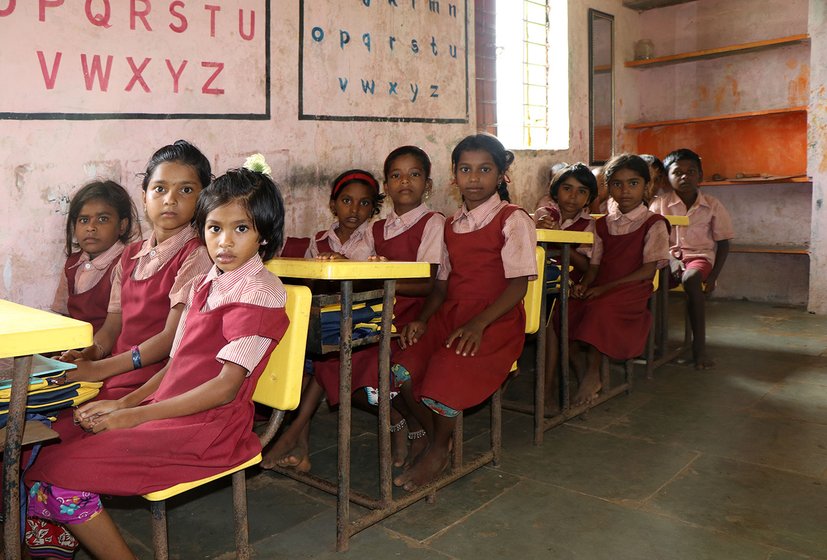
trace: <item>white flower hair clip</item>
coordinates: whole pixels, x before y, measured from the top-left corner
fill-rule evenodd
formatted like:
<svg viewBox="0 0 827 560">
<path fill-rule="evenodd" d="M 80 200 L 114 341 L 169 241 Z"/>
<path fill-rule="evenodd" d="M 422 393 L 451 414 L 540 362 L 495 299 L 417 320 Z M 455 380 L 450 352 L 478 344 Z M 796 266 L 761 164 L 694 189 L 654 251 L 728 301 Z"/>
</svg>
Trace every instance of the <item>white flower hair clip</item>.
<svg viewBox="0 0 827 560">
<path fill-rule="evenodd" d="M 243 167 L 251 171 L 262 173 L 270 176 L 272 171 L 270 166 L 267 163 L 264 157 L 260 152 L 247 157 L 245 161 Z"/>
</svg>

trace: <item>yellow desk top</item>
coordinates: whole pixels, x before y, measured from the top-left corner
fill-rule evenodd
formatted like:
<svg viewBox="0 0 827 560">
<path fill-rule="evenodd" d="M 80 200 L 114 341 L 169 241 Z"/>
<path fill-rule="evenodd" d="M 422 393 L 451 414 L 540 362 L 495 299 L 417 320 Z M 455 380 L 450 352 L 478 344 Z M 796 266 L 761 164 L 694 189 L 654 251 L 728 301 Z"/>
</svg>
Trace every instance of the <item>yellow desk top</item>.
<svg viewBox="0 0 827 560">
<path fill-rule="evenodd" d="M 593 244 L 593 234 L 589 232 L 565 230 L 554 230 L 542 228 L 536 230 L 538 242 L 572 243 L 581 244 Z"/>
<path fill-rule="evenodd" d="M 415 262 L 379 261 L 323 260 L 292 258 L 276 258 L 265 262 L 266 268 L 276 275 L 293 278 L 320 280 L 385 280 L 407 278 L 426 278 L 430 276 L 430 264 Z"/>
<path fill-rule="evenodd" d="M 688 216 L 674 215 L 663 215 L 667 220 L 671 226 L 689 226 L 689 220 Z M 595 218 L 603 217 L 606 214 L 590 214 Z"/>
<path fill-rule="evenodd" d="M 0 358 L 23 356 L 38 353 L 45 353 L 89 346 L 93 340 L 93 329 L 91 324 L 48 312 L 39 310 L 0 299 Z"/>
</svg>

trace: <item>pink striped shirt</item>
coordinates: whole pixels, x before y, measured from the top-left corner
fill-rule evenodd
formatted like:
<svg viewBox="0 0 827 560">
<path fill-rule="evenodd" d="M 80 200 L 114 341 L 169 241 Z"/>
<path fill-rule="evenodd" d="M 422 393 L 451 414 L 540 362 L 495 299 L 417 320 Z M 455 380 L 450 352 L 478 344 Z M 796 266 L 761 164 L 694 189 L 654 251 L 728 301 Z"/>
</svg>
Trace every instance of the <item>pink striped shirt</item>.
<svg viewBox="0 0 827 560">
<path fill-rule="evenodd" d="M 224 274 L 214 265 L 206 275 L 199 275 L 194 280 L 175 336 L 170 354 L 172 358 L 180 344 L 186 325 L 186 320 L 196 288 L 211 282 L 209 292 L 203 311 L 208 311 L 232 303 L 243 303 L 268 308 L 283 308 L 286 301 L 286 292 L 280 280 L 265 268 L 259 255 L 256 255 L 240 267 Z M 223 364 L 228 361 L 244 367 L 249 374 L 261 361 L 264 357 L 270 342 L 269 338 L 254 335 L 240 338 L 229 342 L 217 353 L 216 360 Z"/>
<path fill-rule="evenodd" d="M 83 251 L 78 261 L 73 267 L 75 271 L 74 282 L 75 294 L 81 294 L 90 290 L 100 282 L 113 260 L 118 259 L 126 246 L 119 240 L 108 249 L 94 259 L 90 259 L 89 254 Z M 68 315 L 68 301 L 69 295 L 68 280 L 65 273 L 61 272 L 58 287 L 51 307 L 52 311 L 64 315 Z M 115 279 L 115 268 L 112 269 L 111 278 Z"/>
<path fill-rule="evenodd" d="M 662 220 L 651 226 L 646 234 L 643 252 L 643 263 L 657 262 L 657 267 L 661 268 L 667 265 L 669 261 L 669 236 L 666 224 Z M 614 235 L 622 235 L 636 231 L 653 215 L 646 206 L 642 204 L 628 213 L 622 214 L 616 204 L 605 217 L 609 234 Z M 590 261 L 591 265 L 599 265 L 603 255 L 603 244 L 599 236 L 595 234 L 593 253 Z"/>
<path fill-rule="evenodd" d="M 154 275 L 180 251 L 186 243 L 197 236 L 195 228 L 191 226 L 184 229 L 170 238 L 157 244 L 154 231 L 149 239 L 145 240 L 141 249 L 132 259 L 138 259 L 133 275 L 134 280 L 144 280 Z M 205 246 L 198 246 L 185 260 L 178 272 L 169 294 L 171 308 L 180 303 L 186 303 L 193 279 L 200 274 L 206 273 L 213 264 Z M 113 313 L 121 313 L 121 285 L 122 265 L 118 262 L 114 272 L 108 312 Z"/>
<path fill-rule="evenodd" d="M 435 212 L 428 220 L 425 226 L 416 257 L 416 262 L 427 262 L 433 264 L 443 264 L 446 254 L 444 246 L 444 230 L 445 216 Z M 407 231 L 415 225 L 427 214 L 432 211 L 424 204 L 399 216 L 392 210 L 387 217 L 384 226 L 384 236 L 386 240 L 396 237 Z M 370 230 L 371 242 L 373 242 L 372 237 L 372 227 Z"/>
<path fill-rule="evenodd" d="M 506 278 L 514 278 L 528 275 L 532 279 L 536 277 L 537 273 L 535 249 L 537 243 L 535 225 L 532 219 L 526 212 L 516 211 L 511 214 L 504 223 L 503 232 L 505 240 L 501 253 Z M 454 219 L 451 225 L 453 231 L 458 234 L 469 233 L 481 229 L 490 223 L 508 203 L 501 200 L 496 194 L 474 209 L 469 211 L 464 204 L 454 215 Z M 449 253 L 448 261 L 444 267 L 440 267 L 438 274 L 438 279 L 446 281 L 451 270 Z"/>
<path fill-rule="evenodd" d="M 350 260 L 365 261 L 371 256 L 375 254 L 372 236 L 372 222 L 369 220 L 364 223 L 352 233 L 351 237 L 343 244 L 335 232 L 339 225 L 338 219 L 330 227 L 323 235 L 321 240 L 328 239 L 332 251 L 343 255 Z M 319 255 L 319 251 L 315 235 L 311 239 L 310 245 L 306 253 L 306 258 L 314 258 Z"/>
</svg>

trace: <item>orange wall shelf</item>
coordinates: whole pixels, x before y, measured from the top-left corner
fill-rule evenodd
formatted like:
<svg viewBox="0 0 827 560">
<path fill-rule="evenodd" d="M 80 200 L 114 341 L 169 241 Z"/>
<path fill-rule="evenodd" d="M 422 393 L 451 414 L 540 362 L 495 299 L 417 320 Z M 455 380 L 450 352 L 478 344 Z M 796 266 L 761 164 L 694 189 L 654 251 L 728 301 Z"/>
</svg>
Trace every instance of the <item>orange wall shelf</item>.
<svg viewBox="0 0 827 560">
<path fill-rule="evenodd" d="M 628 124 L 626 129 L 637 129 L 637 153 L 650 153 L 662 158 L 671 151 L 678 148 L 690 148 L 703 158 L 704 175 L 709 180 L 715 173 L 727 178 L 735 178 L 737 173 L 760 174 L 776 176 L 799 176 L 807 174 L 807 115 L 805 106 L 788 109 L 668 121 Z"/>
</svg>

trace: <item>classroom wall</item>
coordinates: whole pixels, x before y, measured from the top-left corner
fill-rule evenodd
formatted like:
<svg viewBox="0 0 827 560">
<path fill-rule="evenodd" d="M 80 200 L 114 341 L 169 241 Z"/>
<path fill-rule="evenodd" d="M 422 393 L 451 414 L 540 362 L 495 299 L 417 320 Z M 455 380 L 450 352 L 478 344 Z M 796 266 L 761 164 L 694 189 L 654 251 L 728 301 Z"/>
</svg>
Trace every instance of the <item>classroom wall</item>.
<svg viewBox="0 0 827 560">
<path fill-rule="evenodd" d="M 827 4 L 822 0 L 809 0 L 809 32 L 811 39 L 811 57 L 810 98 L 808 110 L 808 173 L 813 177 L 813 193 L 811 205 L 810 283 L 808 309 L 813 312 L 822 314 L 827 313 L 827 284 L 824 280 L 827 276 L 827 213 L 824 208 L 827 197 L 827 93 L 827 23 Z"/>
<path fill-rule="evenodd" d="M 441 12 L 435 15 L 424 1 L 397 3 L 361 1 L 347 3 L 348 14 L 341 15 L 344 3 L 304 0 L 306 30 L 321 26 L 326 35 L 320 43 L 306 36 L 303 109 L 306 114 L 330 113 L 339 120 L 299 120 L 299 0 L 270 0 L 270 116 L 178 119 L 152 118 L 89 118 L 89 113 L 261 113 L 265 63 L 263 35 L 267 0 L 227 1 L 213 13 L 194 2 L 175 9 L 171 2 L 155 2 L 145 20 L 128 12 L 130 3 L 140 8 L 142 3 L 112 2 L 108 22 L 95 2 L 88 17 L 81 2 L 0 2 L 0 74 L 17 78 L 5 81 L 0 98 L 0 249 L 0 297 L 43 309 L 50 305 L 62 263 L 62 233 L 70 195 L 84 183 L 99 176 L 122 182 L 139 202 L 140 174 L 154 149 L 180 138 L 192 140 L 207 154 L 216 173 L 241 164 L 248 153 L 263 152 L 272 167 L 274 178 L 281 183 L 288 207 L 287 230 L 290 235 L 306 235 L 329 226 L 332 219 L 327 206 L 330 180 L 349 166 L 362 167 L 380 174 L 384 155 L 401 144 L 415 143 L 428 150 L 434 162 L 434 208 L 451 213 L 459 201 L 450 186 L 450 150 L 461 137 L 474 131 L 473 103 L 466 109 L 465 32 L 461 17 L 467 2 L 437 2 Z M 94 54 L 113 58 L 109 91 L 87 91 L 81 56 L 85 55 L 88 70 Z M 468 100 L 473 100 L 473 1 L 467 1 Z M 350 119 L 363 113 L 466 122 L 387 122 Z M 250 34 L 249 12 L 257 9 L 257 36 L 249 42 L 239 38 L 236 11 L 244 7 L 242 33 Z M 223 73 L 208 87 L 204 83 L 216 67 L 203 67 L 202 62 L 224 62 Z M 178 94 L 172 93 L 172 75 L 185 57 L 190 63 L 180 75 Z M 151 93 L 135 77 L 127 56 L 137 69 L 147 57 L 152 59 L 141 75 Z M 26 120 L 19 115 L 47 111 L 73 113 Z M 375 79 L 375 93 L 363 93 L 360 81 Z M 410 102 L 411 83 L 420 84 L 417 103 Z M 349 79 L 349 97 L 341 93 L 339 77 Z M 388 93 L 390 80 L 399 82 L 397 98 Z M 452 5 L 458 9 L 459 28 L 448 11 Z M 183 21 L 172 12 L 187 16 L 187 29 L 179 34 Z M 364 34 L 371 33 L 371 49 L 368 55 Z M 413 53 L 410 40 L 418 39 L 419 53 Z M 343 29 L 351 41 L 340 47 Z M 456 42 L 458 62 L 448 50 Z M 438 55 L 433 54 L 431 39 L 435 34 Z M 398 35 L 391 53 L 389 34 Z M 206 90 L 225 89 L 224 94 L 202 93 Z M 164 59 L 173 61 L 168 71 Z"/>
</svg>

